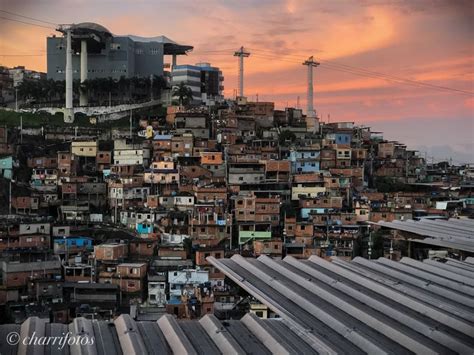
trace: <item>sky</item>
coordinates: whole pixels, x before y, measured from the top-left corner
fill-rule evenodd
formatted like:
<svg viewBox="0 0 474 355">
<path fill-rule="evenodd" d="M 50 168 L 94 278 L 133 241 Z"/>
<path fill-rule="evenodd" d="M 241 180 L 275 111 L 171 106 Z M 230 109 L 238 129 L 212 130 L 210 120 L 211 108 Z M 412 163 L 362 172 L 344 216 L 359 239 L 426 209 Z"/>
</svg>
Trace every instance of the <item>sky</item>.
<svg viewBox="0 0 474 355">
<path fill-rule="evenodd" d="M 296 105 L 299 97 L 300 106 L 304 108 L 306 103 L 306 67 L 300 64 L 311 55 L 322 64 L 314 69 L 314 107 L 323 121 L 353 121 L 385 132 L 385 137 L 406 143 L 410 148 L 419 149 L 440 159 L 450 156 L 461 161 L 474 162 L 474 95 L 414 85 L 404 85 L 396 80 L 387 81 L 373 75 L 355 75 L 353 69 L 340 71 L 341 64 L 433 85 L 474 93 L 474 1 L 467 0 L 197 0 L 1 0 L 0 10 L 12 12 L 54 23 L 98 22 L 108 28 L 112 33 L 148 36 L 164 35 L 179 43 L 193 45 L 195 50 L 189 55 L 178 59 L 179 64 L 193 64 L 203 61 L 222 68 L 224 75 L 225 96 L 232 97 L 237 86 L 237 58 L 231 54 L 242 45 L 252 54 L 245 61 L 245 94 L 251 100 L 274 101 L 278 108 Z M 55 30 L 0 19 L 0 65 L 24 65 L 28 68 L 46 71 L 46 37 Z M 15 17 L 1 12 L 0 17 Z"/>
</svg>

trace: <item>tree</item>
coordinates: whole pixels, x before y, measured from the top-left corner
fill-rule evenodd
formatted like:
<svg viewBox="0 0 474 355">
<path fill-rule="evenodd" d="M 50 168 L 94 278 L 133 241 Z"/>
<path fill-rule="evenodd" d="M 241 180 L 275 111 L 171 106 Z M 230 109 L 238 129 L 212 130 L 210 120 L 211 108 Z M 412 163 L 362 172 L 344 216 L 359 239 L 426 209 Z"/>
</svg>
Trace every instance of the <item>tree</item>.
<svg viewBox="0 0 474 355">
<path fill-rule="evenodd" d="M 182 106 L 187 104 L 191 101 L 193 96 L 191 88 L 187 86 L 184 82 L 181 82 L 178 86 L 174 87 L 172 92 L 172 96 L 178 98 L 179 105 Z"/>
<path fill-rule="evenodd" d="M 287 141 L 290 141 L 292 144 L 296 139 L 296 135 L 292 132 L 288 130 L 285 130 L 281 132 L 279 136 L 279 144 L 283 146 L 287 145 Z"/>
<path fill-rule="evenodd" d="M 166 88 L 167 87 L 167 83 L 165 79 L 161 76 L 153 75 L 152 80 L 152 85 L 151 89 L 152 93 L 152 97 L 156 99 L 161 95 L 162 90 Z"/>
</svg>

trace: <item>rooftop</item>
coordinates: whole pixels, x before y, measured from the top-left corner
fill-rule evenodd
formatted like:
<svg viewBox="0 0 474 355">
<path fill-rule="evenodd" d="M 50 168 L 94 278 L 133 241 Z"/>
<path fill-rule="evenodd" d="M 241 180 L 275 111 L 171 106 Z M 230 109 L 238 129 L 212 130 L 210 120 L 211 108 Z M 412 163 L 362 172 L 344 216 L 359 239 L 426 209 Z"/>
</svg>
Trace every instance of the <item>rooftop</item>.
<svg viewBox="0 0 474 355">
<path fill-rule="evenodd" d="M 410 220 L 389 222 L 383 221 L 378 222 L 377 225 L 388 228 L 408 232 L 417 237 L 408 240 L 419 243 L 443 247 L 470 252 L 474 252 L 474 220 L 466 219 L 452 219 L 446 220 L 437 220 L 423 219 L 419 221 Z"/>
<path fill-rule="evenodd" d="M 216 259 L 208 256 L 208 261 L 253 296 L 281 316 L 285 325 L 300 334 L 301 343 L 306 342 L 317 352 L 352 353 L 386 353 L 405 354 L 410 352 L 419 353 L 470 353 L 474 345 L 474 263 L 463 262 L 451 265 L 448 272 L 444 263 L 434 261 L 429 264 L 404 257 L 400 263 L 382 258 L 374 261 L 356 257 L 351 263 L 335 257 L 330 261 L 313 256 L 307 260 L 299 260 L 290 256 L 278 261 L 264 255 L 256 259 L 235 255 L 230 259 Z"/>
<path fill-rule="evenodd" d="M 0 353 L 4 354 L 27 353 L 53 353 L 119 354 L 253 354 L 296 353 L 309 354 L 314 352 L 310 345 L 301 341 L 294 329 L 289 328 L 278 319 L 270 319 L 262 320 L 252 314 L 248 314 L 239 321 L 235 320 L 220 322 L 215 316 L 207 315 L 199 320 L 176 320 L 172 315 L 163 315 L 156 321 L 134 321 L 129 314 L 123 314 L 111 322 L 76 318 L 70 325 L 55 323 L 51 323 L 37 317 L 30 317 L 22 324 L 10 324 L 0 325 L 0 337 L 5 338 L 11 331 L 20 334 L 20 339 L 25 339 L 33 334 L 39 338 L 45 336 L 58 337 L 62 338 L 69 330 L 75 336 L 94 338 L 94 344 L 85 346 L 69 345 L 75 342 L 67 342 L 64 348 L 55 349 L 52 345 L 38 345 L 31 343 L 25 346 L 22 341 L 16 345 L 10 345 L 6 342 L 0 342 Z"/>
</svg>

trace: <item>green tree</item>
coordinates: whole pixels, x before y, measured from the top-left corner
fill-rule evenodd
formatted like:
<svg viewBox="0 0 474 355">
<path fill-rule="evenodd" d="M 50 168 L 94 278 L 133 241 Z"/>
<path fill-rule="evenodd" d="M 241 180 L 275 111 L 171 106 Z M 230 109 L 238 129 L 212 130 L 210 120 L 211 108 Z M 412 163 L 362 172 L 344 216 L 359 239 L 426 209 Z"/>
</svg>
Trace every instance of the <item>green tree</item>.
<svg viewBox="0 0 474 355">
<path fill-rule="evenodd" d="M 151 88 L 152 97 L 155 99 L 159 98 L 163 89 L 167 88 L 167 83 L 165 79 L 161 76 L 153 75 L 152 79 Z"/>
<path fill-rule="evenodd" d="M 292 143 L 296 141 L 296 135 L 292 132 L 288 130 L 285 130 L 281 132 L 279 136 L 279 144 L 283 146 L 289 145 L 288 144 L 288 140 L 291 144 Z"/>
<path fill-rule="evenodd" d="M 180 106 L 187 105 L 192 99 L 192 95 L 193 97 L 192 91 L 190 87 L 186 86 L 184 82 L 181 82 L 179 85 L 174 87 L 172 92 L 172 96 L 178 99 L 179 104 Z"/>
</svg>

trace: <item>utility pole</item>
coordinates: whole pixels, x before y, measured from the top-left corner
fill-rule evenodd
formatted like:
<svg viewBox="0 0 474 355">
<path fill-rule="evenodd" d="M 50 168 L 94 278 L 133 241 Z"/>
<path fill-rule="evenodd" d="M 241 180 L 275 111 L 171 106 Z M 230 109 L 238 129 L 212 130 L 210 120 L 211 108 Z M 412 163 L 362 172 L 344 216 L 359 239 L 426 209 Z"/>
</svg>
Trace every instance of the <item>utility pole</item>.
<svg viewBox="0 0 474 355">
<path fill-rule="evenodd" d="M 239 89 L 238 93 L 240 97 L 244 97 L 244 58 L 250 56 L 250 52 L 245 51 L 243 45 L 239 50 L 234 53 L 234 56 L 239 57 L 239 68 L 238 83 Z"/>
<path fill-rule="evenodd" d="M 316 116 L 313 105 L 313 67 L 317 67 L 321 64 L 315 61 L 314 60 L 313 55 L 306 60 L 306 61 L 302 63 L 303 65 L 307 66 L 307 117 L 311 118 L 315 118 Z"/>
<path fill-rule="evenodd" d="M 9 183 L 9 217 L 12 213 L 12 178 L 14 177 L 10 176 Z"/>
<path fill-rule="evenodd" d="M 117 196 L 118 190 L 119 189 L 115 188 L 115 204 L 114 223 L 117 224 L 117 216 L 118 200 Z"/>
<path fill-rule="evenodd" d="M 131 140 L 132 138 L 132 108 L 130 111 L 130 123 L 129 134 Z"/>
<path fill-rule="evenodd" d="M 22 144 L 23 132 L 23 123 L 22 116 L 20 116 L 20 144 Z"/>
<path fill-rule="evenodd" d="M 15 112 L 18 112 L 18 88 L 16 85 L 15 90 Z"/>
</svg>

